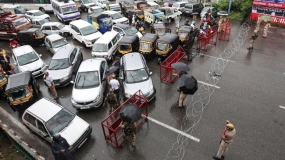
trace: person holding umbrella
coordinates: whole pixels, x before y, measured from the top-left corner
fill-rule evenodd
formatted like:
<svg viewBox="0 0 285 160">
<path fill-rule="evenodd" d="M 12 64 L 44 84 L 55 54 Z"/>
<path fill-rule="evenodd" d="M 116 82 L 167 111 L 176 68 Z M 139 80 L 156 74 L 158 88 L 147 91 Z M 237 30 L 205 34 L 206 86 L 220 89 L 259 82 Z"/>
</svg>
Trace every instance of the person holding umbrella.
<svg viewBox="0 0 285 160">
<path fill-rule="evenodd" d="M 122 121 L 120 125 L 121 129 L 122 127 L 124 131 L 124 139 L 128 139 L 130 135 L 132 137 L 132 141 L 131 143 L 132 147 L 135 147 L 136 137 L 136 123 L 132 122 L 124 122 Z"/>
</svg>

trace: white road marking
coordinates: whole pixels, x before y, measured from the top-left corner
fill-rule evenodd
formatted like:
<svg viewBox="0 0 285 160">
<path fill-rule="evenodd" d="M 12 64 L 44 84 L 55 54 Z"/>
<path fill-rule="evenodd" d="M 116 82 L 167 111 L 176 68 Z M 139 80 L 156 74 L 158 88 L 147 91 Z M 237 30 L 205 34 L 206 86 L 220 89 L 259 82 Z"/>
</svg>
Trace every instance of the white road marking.
<svg viewBox="0 0 285 160">
<path fill-rule="evenodd" d="M 218 86 L 207 83 L 206 82 L 198 81 L 198 83 L 199 83 L 210 86 L 215 88 L 220 89 L 220 87 Z"/>
<path fill-rule="evenodd" d="M 285 109 L 285 107 L 280 105 L 279 107 L 282 109 Z"/>
<path fill-rule="evenodd" d="M 285 73 L 283 73 L 284 74 L 285 76 Z"/>
<path fill-rule="evenodd" d="M 188 138 L 193 140 L 197 142 L 200 142 L 200 139 L 199 139 L 184 132 L 172 127 L 168 125 L 158 121 L 148 116 L 147 118 L 149 118 L 147 119 L 161 126 L 171 130 Z"/>
<path fill-rule="evenodd" d="M 231 62 L 235 63 L 235 61 L 225 59 L 221 58 L 208 55 L 202 54 L 201 53 L 199 54 L 201 58 L 201 56 L 203 56 L 212 58 L 219 59 Z"/>
</svg>

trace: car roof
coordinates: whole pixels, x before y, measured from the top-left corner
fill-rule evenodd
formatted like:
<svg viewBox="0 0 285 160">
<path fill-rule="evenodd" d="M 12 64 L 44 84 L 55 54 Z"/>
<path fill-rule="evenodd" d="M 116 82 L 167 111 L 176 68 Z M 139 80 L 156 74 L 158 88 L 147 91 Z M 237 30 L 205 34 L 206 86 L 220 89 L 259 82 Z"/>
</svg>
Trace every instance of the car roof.
<svg viewBox="0 0 285 160">
<path fill-rule="evenodd" d="M 94 9 L 98 9 L 102 7 L 98 6 L 92 6 L 91 8 Z"/>
<path fill-rule="evenodd" d="M 104 58 L 90 58 L 92 59 L 87 59 L 82 62 L 78 70 L 78 72 L 82 72 L 93 71 L 98 70 L 100 69 L 100 65 L 102 61 L 106 61 L 105 60 Z"/>
<path fill-rule="evenodd" d="M 74 48 L 76 48 L 75 46 L 71 45 L 67 45 L 61 48 L 53 55 L 52 59 L 61 59 L 68 58 L 70 53 L 72 52 Z"/>
<path fill-rule="evenodd" d="M 86 21 L 85 21 L 81 19 L 78 20 L 72 21 L 71 20 L 70 24 L 74 25 L 79 28 L 81 28 L 86 27 L 92 25 Z"/>
<path fill-rule="evenodd" d="M 184 1 L 182 2 L 174 2 L 174 3 L 178 4 L 182 4 L 185 3 L 183 4 L 189 3 Z"/>
<path fill-rule="evenodd" d="M 119 33 L 115 31 L 108 31 L 104 33 L 95 43 L 99 43 L 104 44 L 109 43 L 112 39 L 114 37 Z"/>
<path fill-rule="evenodd" d="M 45 38 L 48 38 L 50 41 L 54 41 L 64 38 L 58 34 L 52 34 L 50 35 L 49 35 Z"/>
<path fill-rule="evenodd" d="M 29 10 L 26 12 L 34 13 L 39 11 L 41 10 Z"/>
<path fill-rule="evenodd" d="M 46 23 L 45 23 L 41 26 L 54 26 L 59 24 L 59 22 L 48 22 Z"/>
<path fill-rule="evenodd" d="M 157 40 L 158 39 L 158 35 L 156 34 L 146 33 L 141 39 L 141 41 L 146 41 L 153 42 Z"/>
<path fill-rule="evenodd" d="M 115 14 L 119 12 L 114 11 L 105 11 L 101 13 L 106 14 Z"/>
<path fill-rule="evenodd" d="M 154 23 L 153 26 L 155 29 L 158 28 L 166 28 L 163 23 Z"/>
<path fill-rule="evenodd" d="M 166 33 L 166 34 L 159 38 L 157 41 L 158 42 L 170 43 L 174 41 L 178 38 L 178 35 L 176 34 Z"/>
<path fill-rule="evenodd" d="M 153 2 L 147 2 L 147 4 L 152 5 L 159 5 L 157 3 Z"/>
<path fill-rule="evenodd" d="M 36 102 L 28 108 L 27 108 L 26 112 L 27 112 L 31 113 L 39 118 L 45 122 L 46 122 L 59 112 L 59 111 L 63 109 L 64 108 L 51 101 L 45 98 L 42 98 Z"/>
<path fill-rule="evenodd" d="M 124 66 L 125 70 L 134 70 L 142 68 L 144 68 L 143 62 L 142 59 L 141 54 L 137 52 L 133 52 L 131 53 L 126 54 L 122 57 L 124 57 Z"/>
<path fill-rule="evenodd" d="M 29 45 L 22 45 L 24 46 L 20 46 L 16 48 L 15 48 L 12 50 L 15 56 L 19 56 L 23 55 L 32 51 L 34 51 L 34 49 Z"/>
<path fill-rule="evenodd" d="M 24 71 L 26 72 L 22 72 L 15 74 L 13 74 L 9 76 L 8 81 L 6 88 L 6 91 L 10 89 L 16 88 L 22 86 L 28 85 L 32 75 L 30 71 Z"/>
<path fill-rule="evenodd" d="M 121 39 L 119 42 L 119 44 L 128 44 L 132 43 L 136 40 L 138 40 L 138 36 L 136 35 L 132 35 L 134 36 L 125 36 L 122 38 Z"/>
<path fill-rule="evenodd" d="M 118 23 L 113 26 L 116 26 L 122 28 L 123 30 L 133 27 L 127 24 L 124 24 Z"/>
<path fill-rule="evenodd" d="M 192 28 L 191 26 L 182 25 L 184 26 L 180 26 L 179 31 L 184 31 L 189 32 L 193 29 Z"/>
<path fill-rule="evenodd" d="M 114 4 L 109 4 L 109 6 L 118 6 L 120 4 L 116 3 Z"/>
<path fill-rule="evenodd" d="M 194 5 L 199 4 L 201 3 L 193 2 L 189 2 L 186 4 L 184 5 Z"/>
</svg>

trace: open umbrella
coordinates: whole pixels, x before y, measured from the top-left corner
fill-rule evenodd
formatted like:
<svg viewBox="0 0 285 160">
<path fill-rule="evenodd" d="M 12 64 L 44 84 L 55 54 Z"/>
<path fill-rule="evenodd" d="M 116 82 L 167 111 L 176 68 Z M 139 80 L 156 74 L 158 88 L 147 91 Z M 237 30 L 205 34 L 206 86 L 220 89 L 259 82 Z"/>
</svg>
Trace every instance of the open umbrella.
<svg viewBox="0 0 285 160">
<path fill-rule="evenodd" d="M 112 66 L 108 68 L 107 73 L 110 74 L 114 73 L 116 71 L 118 71 L 116 70 L 120 67 L 116 66 Z"/>
<path fill-rule="evenodd" d="M 179 71 L 185 71 L 185 72 L 190 70 L 190 68 L 184 63 L 180 62 L 176 62 L 176 63 L 171 64 L 171 67 Z"/>
<path fill-rule="evenodd" d="M 220 16 L 228 16 L 228 12 L 226 11 L 219 11 L 217 14 Z"/>
<path fill-rule="evenodd" d="M 271 16 L 267 15 L 264 15 L 260 17 L 260 19 L 266 22 L 274 21 L 273 20 L 273 18 Z"/>
<path fill-rule="evenodd" d="M 130 103 L 131 104 L 127 104 L 121 109 L 120 113 L 119 113 L 122 120 L 122 121 L 127 122 L 132 122 L 130 123 L 137 121 L 141 118 L 142 112 L 142 111 L 139 107 L 138 105 Z"/>
<path fill-rule="evenodd" d="M 180 77 L 179 78 L 179 87 L 186 88 L 185 90 L 181 90 L 186 94 L 190 94 L 193 95 L 198 89 L 198 85 L 197 81 L 192 75 L 184 74 Z"/>
</svg>

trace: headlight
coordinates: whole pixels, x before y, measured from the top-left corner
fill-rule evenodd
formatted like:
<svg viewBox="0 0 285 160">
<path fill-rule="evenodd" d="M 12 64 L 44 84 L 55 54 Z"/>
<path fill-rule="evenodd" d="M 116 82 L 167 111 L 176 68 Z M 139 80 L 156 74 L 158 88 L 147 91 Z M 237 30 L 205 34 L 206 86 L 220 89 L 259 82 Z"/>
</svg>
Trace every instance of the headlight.
<svg viewBox="0 0 285 160">
<path fill-rule="evenodd" d="M 100 93 L 95 99 L 93 102 L 94 103 L 98 102 L 100 99 Z"/>
<path fill-rule="evenodd" d="M 71 102 L 72 104 L 76 104 L 76 102 L 72 99 L 74 98 L 71 98 Z"/>
<path fill-rule="evenodd" d="M 67 75 L 59 80 L 62 81 L 64 81 L 68 79 L 70 76 L 69 74 L 65 74 Z"/>
</svg>

